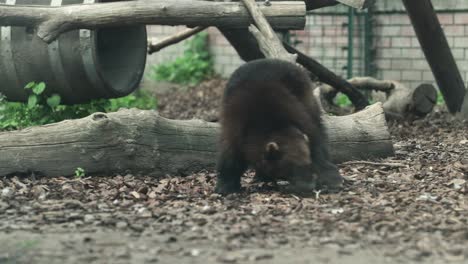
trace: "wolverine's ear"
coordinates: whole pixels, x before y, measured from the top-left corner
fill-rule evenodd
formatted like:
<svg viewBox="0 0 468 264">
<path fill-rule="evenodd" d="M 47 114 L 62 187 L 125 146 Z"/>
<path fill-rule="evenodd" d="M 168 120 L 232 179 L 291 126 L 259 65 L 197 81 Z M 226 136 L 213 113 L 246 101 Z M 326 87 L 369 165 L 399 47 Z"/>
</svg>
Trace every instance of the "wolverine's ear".
<svg viewBox="0 0 468 264">
<path fill-rule="evenodd" d="M 270 142 L 266 144 L 265 151 L 265 159 L 268 160 L 277 160 L 280 158 L 281 154 L 280 149 L 277 143 L 275 142 Z"/>
</svg>

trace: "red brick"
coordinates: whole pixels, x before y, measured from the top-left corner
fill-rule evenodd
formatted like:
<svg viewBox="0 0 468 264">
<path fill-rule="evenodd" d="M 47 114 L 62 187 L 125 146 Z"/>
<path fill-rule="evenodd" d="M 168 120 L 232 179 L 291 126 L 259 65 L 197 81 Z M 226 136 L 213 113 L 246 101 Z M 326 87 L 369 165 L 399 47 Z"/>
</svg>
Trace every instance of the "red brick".
<svg viewBox="0 0 468 264">
<path fill-rule="evenodd" d="M 458 13 L 454 14 L 454 23 L 457 24 L 468 24 L 468 13 Z"/>
<path fill-rule="evenodd" d="M 383 37 L 379 38 L 376 42 L 377 42 L 376 44 L 378 48 L 387 48 L 391 47 L 391 38 L 387 37 Z"/>
<path fill-rule="evenodd" d="M 393 48 L 404 47 L 411 47 L 411 38 L 407 37 L 393 37 L 391 43 L 391 44 Z"/>
<path fill-rule="evenodd" d="M 412 69 L 411 60 L 409 59 L 402 59 L 398 58 L 400 59 L 392 59 L 391 62 L 391 68 L 394 70 L 408 70 Z"/>
<path fill-rule="evenodd" d="M 463 25 L 446 25 L 448 26 L 443 26 L 443 29 L 446 35 L 449 36 L 463 36 L 465 33 L 465 26 Z"/>
<path fill-rule="evenodd" d="M 437 14 L 438 18 L 440 23 L 444 25 L 449 24 L 453 24 L 454 22 L 454 18 L 453 14 Z"/>
<path fill-rule="evenodd" d="M 390 16 L 390 24 L 395 25 L 408 25 L 412 23 L 410 21 L 408 15 L 404 14 L 395 14 Z"/>
<path fill-rule="evenodd" d="M 416 37 L 415 37 L 411 39 L 412 45 L 410 46 L 419 48 L 421 47 L 419 41 Z"/>
<path fill-rule="evenodd" d="M 422 78 L 422 71 L 403 71 L 402 74 L 402 80 L 415 81 L 420 81 Z"/>
<path fill-rule="evenodd" d="M 415 36 L 415 32 L 413 27 L 411 26 L 402 26 L 401 28 L 400 35 L 403 36 Z"/>
</svg>

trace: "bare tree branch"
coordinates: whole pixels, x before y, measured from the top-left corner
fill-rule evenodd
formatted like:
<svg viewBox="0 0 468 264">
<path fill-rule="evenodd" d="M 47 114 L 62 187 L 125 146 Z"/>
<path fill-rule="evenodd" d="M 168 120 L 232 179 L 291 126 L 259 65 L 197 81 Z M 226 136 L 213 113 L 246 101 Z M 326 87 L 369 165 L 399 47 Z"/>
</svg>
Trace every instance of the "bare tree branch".
<svg viewBox="0 0 468 264">
<path fill-rule="evenodd" d="M 149 43 L 148 48 L 148 54 L 151 54 L 160 50 L 166 47 L 180 42 L 206 29 L 208 27 L 204 27 L 198 26 L 198 27 L 186 29 L 186 30 L 179 32 L 171 36 L 165 38 L 159 42 L 154 44 L 153 43 Z"/>
<path fill-rule="evenodd" d="M 258 42 L 260 49 L 265 56 L 265 57 L 282 59 L 291 62 L 296 63 L 297 55 L 288 53 L 281 43 L 280 39 L 278 37 L 272 28 L 269 24 L 262 12 L 259 8 L 254 0 L 242 0 L 242 1 L 250 13 L 255 22 L 255 25 L 249 25 L 249 31 L 254 35 Z"/>
</svg>

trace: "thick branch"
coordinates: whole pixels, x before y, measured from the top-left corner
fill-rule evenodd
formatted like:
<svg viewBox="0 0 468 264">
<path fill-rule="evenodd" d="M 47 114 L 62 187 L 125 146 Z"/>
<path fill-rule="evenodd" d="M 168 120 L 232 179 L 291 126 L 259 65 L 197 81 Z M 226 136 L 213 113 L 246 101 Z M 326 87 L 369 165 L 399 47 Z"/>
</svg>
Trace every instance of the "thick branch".
<svg viewBox="0 0 468 264">
<path fill-rule="evenodd" d="M 0 5 L 0 25 L 24 26 L 37 28 L 37 33 L 40 38 L 49 43 L 55 39 L 62 33 L 75 29 L 91 29 L 110 26 L 120 26 L 140 24 L 176 25 L 199 26 L 217 26 L 227 28 L 240 28 L 247 27 L 252 21 L 247 11 L 241 2 L 215 2 L 191 0 L 139 0 L 137 1 L 126 1 L 92 4 L 70 5 L 58 7 L 20 6 Z M 261 10 L 275 28 L 292 29 L 302 29 L 305 25 L 305 4 L 301 1 L 282 1 L 280 2 L 273 2 L 271 6 L 260 6 Z"/>
<path fill-rule="evenodd" d="M 259 47 L 263 54 L 268 58 L 276 58 L 291 62 L 296 63 L 297 55 L 288 53 L 282 45 L 280 40 L 268 22 L 260 9 L 259 9 L 255 0 L 242 0 L 255 22 L 255 25 L 250 25 L 249 30 L 254 36 L 258 40 Z"/>
<path fill-rule="evenodd" d="M 358 9 L 363 9 L 369 6 L 374 0 L 335 0 L 338 2 L 345 5 Z"/>
<path fill-rule="evenodd" d="M 342 4 L 355 8 L 360 9 L 366 8 L 371 2 L 376 0 L 324 0 L 306 0 L 306 4 L 307 10 L 312 10 L 317 9 L 328 6 L 333 6 L 341 3 Z"/>
<path fill-rule="evenodd" d="M 196 120 L 184 121 L 171 120 L 160 117 L 155 111 L 128 109 L 109 114 L 97 113 L 82 119 L 70 120 L 44 126 L 34 127 L 18 131 L 0 133 L 0 176 L 20 172 L 38 172 L 48 176 L 72 175 L 78 166 L 84 168 L 87 174 L 108 173 L 119 173 L 128 171 L 160 175 L 171 174 L 186 174 L 205 169 L 214 169 L 217 153 L 218 124 Z M 335 162 L 373 158 L 383 158 L 393 155 L 393 146 L 386 124 L 381 104 L 377 103 L 360 112 L 347 116 L 338 117 L 324 116 L 324 122 L 329 136 L 331 155 Z"/>
<path fill-rule="evenodd" d="M 202 27 L 198 26 L 200 27 L 191 28 L 184 30 L 166 38 L 155 44 L 151 43 L 148 46 L 148 54 L 153 54 L 151 53 L 157 52 L 166 47 L 180 42 L 206 29 L 208 27 Z"/>
<path fill-rule="evenodd" d="M 380 91 L 388 93 L 389 92 L 395 88 L 395 84 L 390 81 L 384 81 L 369 77 L 355 77 L 347 81 L 350 83 L 357 89 L 370 90 Z"/>
<path fill-rule="evenodd" d="M 460 118 L 464 120 L 468 120 L 468 90 L 465 95 L 464 102 L 462 105 L 460 113 L 458 114 Z"/>
<path fill-rule="evenodd" d="M 370 104 L 369 103 L 365 96 L 350 83 L 322 65 L 317 61 L 301 52 L 293 47 L 286 43 L 282 43 L 290 53 L 291 52 L 298 54 L 298 63 L 302 65 L 317 77 L 320 81 L 329 85 L 333 87 L 347 96 L 353 104 L 357 110 L 361 110 Z"/>
</svg>

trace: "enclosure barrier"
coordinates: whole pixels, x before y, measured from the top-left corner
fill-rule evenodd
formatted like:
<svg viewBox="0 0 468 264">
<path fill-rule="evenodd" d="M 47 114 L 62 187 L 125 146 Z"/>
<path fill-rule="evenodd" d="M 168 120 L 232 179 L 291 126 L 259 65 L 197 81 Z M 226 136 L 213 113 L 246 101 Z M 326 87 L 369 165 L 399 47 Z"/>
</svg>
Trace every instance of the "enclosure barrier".
<svg viewBox="0 0 468 264">
<path fill-rule="evenodd" d="M 65 33 L 49 45 L 37 37 L 31 28 L 5 26 L 0 29 L 0 93 L 6 96 L 9 101 L 27 101 L 28 94 L 24 87 L 29 81 L 44 81 L 47 86 L 46 93 L 57 93 L 61 95 L 62 102 L 70 104 L 86 102 L 91 99 L 104 98 L 113 98 L 127 95 L 135 90 L 139 84 L 145 68 L 147 45 L 146 27 L 142 25 L 134 26 L 103 28 L 95 30 L 76 30 Z M 49 5 L 54 6 L 113 1 L 95 0 L 0 0 L 0 4 L 17 5 Z"/>
</svg>

